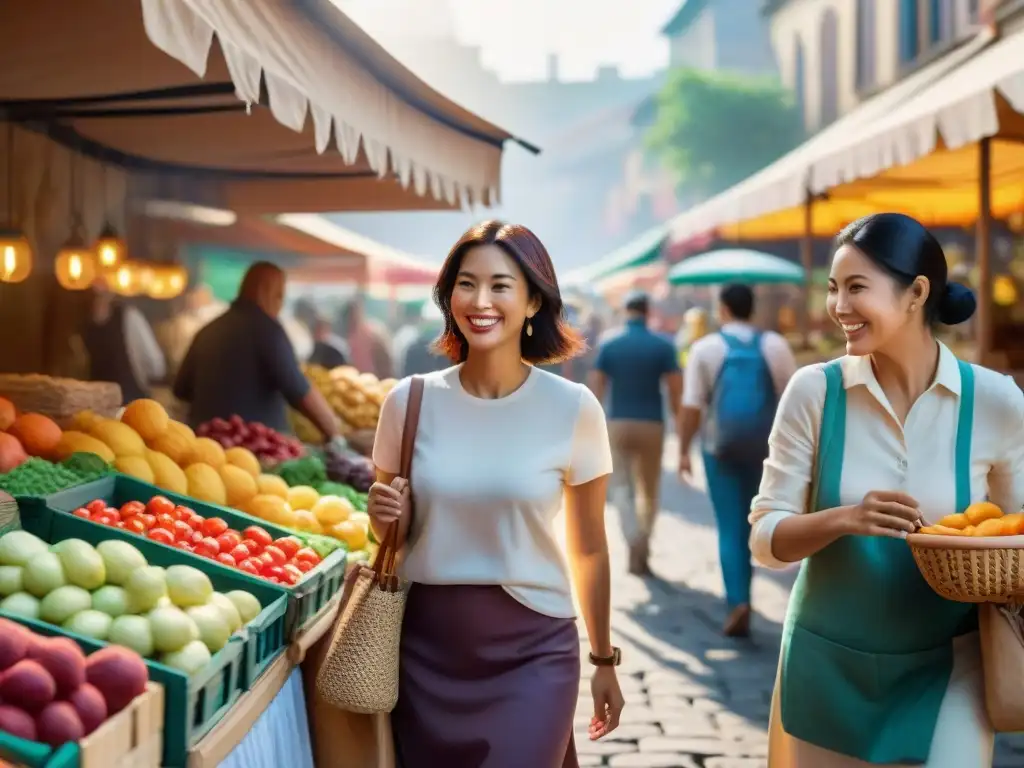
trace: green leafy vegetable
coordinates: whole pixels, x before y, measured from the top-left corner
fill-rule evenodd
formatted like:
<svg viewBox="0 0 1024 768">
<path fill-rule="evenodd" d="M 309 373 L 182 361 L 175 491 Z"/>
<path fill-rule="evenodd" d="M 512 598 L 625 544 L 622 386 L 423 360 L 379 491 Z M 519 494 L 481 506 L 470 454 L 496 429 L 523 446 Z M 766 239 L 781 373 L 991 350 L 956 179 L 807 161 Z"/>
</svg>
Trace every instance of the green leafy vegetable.
<svg viewBox="0 0 1024 768">
<path fill-rule="evenodd" d="M 0 488 L 13 496 L 46 496 L 68 488 L 89 482 L 110 473 L 111 469 L 101 458 L 93 454 L 75 453 L 63 462 L 56 464 L 34 457 L 27 460 L 10 472 L 0 476 Z"/>
<path fill-rule="evenodd" d="M 316 456 L 306 456 L 306 457 L 283 462 L 276 466 L 272 471 L 283 479 L 289 487 L 293 487 L 302 485 L 316 487 L 327 481 L 327 475 L 325 466 L 322 460 Z"/>
</svg>

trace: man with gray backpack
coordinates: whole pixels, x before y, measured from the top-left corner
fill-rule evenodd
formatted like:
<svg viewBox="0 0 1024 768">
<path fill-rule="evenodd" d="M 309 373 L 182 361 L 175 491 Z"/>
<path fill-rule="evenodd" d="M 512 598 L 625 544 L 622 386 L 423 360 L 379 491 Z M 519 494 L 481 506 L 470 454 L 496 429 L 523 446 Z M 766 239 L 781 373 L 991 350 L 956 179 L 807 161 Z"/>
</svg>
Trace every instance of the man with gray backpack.
<svg viewBox="0 0 1024 768">
<path fill-rule="evenodd" d="M 718 308 L 720 330 L 697 341 L 690 350 L 685 371 L 683 399 L 679 418 L 680 472 L 684 478 L 691 474 L 691 444 L 699 430 L 708 490 L 718 525 L 720 562 L 724 581 L 728 613 L 723 632 L 732 637 L 749 636 L 752 567 L 749 546 L 750 527 L 748 519 L 752 500 L 758 491 L 763 463 L 768 454 L 768 441 L 778 400 L 797 366 L 789 344 L 778 333 L 760 331 L 751 324 L 754 308 L 753 290 L 744 284 L 725 285 L 719 295 Z"/>
</svg>

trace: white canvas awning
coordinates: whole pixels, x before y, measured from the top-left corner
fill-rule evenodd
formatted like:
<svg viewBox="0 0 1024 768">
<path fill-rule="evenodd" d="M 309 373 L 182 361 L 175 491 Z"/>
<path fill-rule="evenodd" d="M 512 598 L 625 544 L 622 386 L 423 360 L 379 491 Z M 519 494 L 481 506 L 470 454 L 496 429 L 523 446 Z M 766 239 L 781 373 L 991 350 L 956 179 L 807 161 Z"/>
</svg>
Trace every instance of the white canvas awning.
<svg viewBox="0 0 1024 768">
<path fill-rule="evenodd" d="M 82 152 L 154 178 L 152 196 L 173 197 L 248 213 L 291 211 L 382 210 L 456 207 L 465 200 L 486 204 L 497 201 L 503 144 L 513 136 L 438 94 L 408 71 L 328 0 L 6 0 L 0 30 L 0 107 L 16 120 Z"/>
<path fill-rule="evenodd" d="M 992 42 L 991 34 L 983 33 L 946 56 L 928 65 L 870 99 L 773 163 L 731 188 L 679 215 L 670 223 L 670 242 L 680 242 L 713 230 L 719 226 L 743 221 L 803 204 L 808 193 L 811 168 L 820 159 L 832 156 L 846 148 L 857 136 L 869 131 L 912 98 L 974 56 Z"/>
</svg>

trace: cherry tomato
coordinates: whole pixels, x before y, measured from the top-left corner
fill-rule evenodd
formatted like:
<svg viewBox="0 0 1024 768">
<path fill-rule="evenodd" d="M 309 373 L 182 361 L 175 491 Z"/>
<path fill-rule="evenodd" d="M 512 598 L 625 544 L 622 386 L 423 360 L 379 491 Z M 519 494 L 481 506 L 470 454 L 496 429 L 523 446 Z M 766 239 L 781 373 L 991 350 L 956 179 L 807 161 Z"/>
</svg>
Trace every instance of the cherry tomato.
<svg viewBox="0 0 1024 768">
<path fill-rule="evenodd" d="M 310 562 L 313 566 L 318 565 L 321 561 L 320 557 L 313 548 L 303 547 L 297 551 L 294 557 L 296 562 L 303 561 Z"/>
<path fill-rule="evenodd" d="M 299 569 L 301 573 L 305 573 L 313 569 L 315 565 L 307 560 L 295 560 L 294 563 L 295 567 Z"/>
<path fill-rule="evenodd" d="M 239 569 L 252 575 L 260 576 L 260 567 L 258 561 L 252 558 L 249 558 L 244 560 L 240 561 L 238 565 Z"/>
<path fill-rule="evenodd" d="M 95 514 L 104 511 L 108 506 L 106 502 L 102 500 L 98 499 L 90 502 L 85 506 L 91 513 Z"/>
<path fill-rule="evenodd" d="M 186 521 L 189 525 L 189 526 L 195 530 L 200 530 L 204 521 L 203 517 L 193 512 Z"/>
<path fill-rule="evenodd" d="M 289 536 L 280 538 L 274 541 L 273 545 L 282 551 L 289 560 L 294 557 L 298 550 L 302 548 L 302 543 L 294 537 Z"/>
<path fill-rule="evenodd" d="M 225 565 L 232 567 L 236 567 L 236 560 L 230 554 L 226 553 L 219 553 L 216 557 L 217 561 Z"/>
<path fill-rule="evenodd" d="M 144 534 L 146 530 L 145 523 L 141 520 L 139 516 L 133 516 L 126 521 L 124 526 L 126 530 L 139 534 Z"/>
<path fill-rule="evenodd" d="M 194 551 L 199 554 L 205 557 L 215 558 L 220 553 L 219 546 L 215 538 L 205 537 L 194 546 Z"/>
<path fill-rule="evenodd" d="M 303 576 L 305 573 L 293 564 L 287 564 L 283 566 L 284 573 L 290 577 L 288 581 L 289 584 L 296 584 Z"/>
<path fill-rule="evenodd" d="M 243 531 L 243 535 L 244 539 L 250 539 L 258 543 L 261 549 L 271 544 L 273 540 L 270 534 L 264 529 L 258 526 L 250 526 Z"/>
<path fill-rule="evenodd" d="M 146 507 L 148 513 L 157 516 L 164 514 L 170 515 L 175 508 L 175 504 L 165 497 L 158 495 L 151 498 Z"/>
<path fill-rule="evenodd" d="M 188 522 L 188 521 L 194 513 L 194 511 L 187 507 L 180 505 L 176 505 L 172 511 L 171 514 L 176 520 Z"/>
<path fill-rule="evenodd" d="M 241 543 L 241 536 L 236 532 L 229 530 L 216 537 L 219 545 L 222 552 L 228 552 Z"/>
<path fill-rule="evenodd" d="M 137 516 L 137 520 L 138 519 L 142 522 L 146 530 L 148 530 L 155 526 L 156 519 L 155 516 L 148 513 L 144 513 Z"/>
<path fill-rule="evenodd" d="M 193 530 L 188 524 L 180 520 L 175 520 L 173 532 L 177 540 L 188 541 L 190 543 Z"/>
<path fill-rule="evenodd" d="M 124 519 L 144 513 L 146 511 L 146 507 L 142 502 L 136 501 L 130 501 L 121 506 L 120 512 L 122 519 Z"/>
<path fill-rule="evenodd" d="M 283 566 L 287 561 L 289 559 L 281 549 L 273 545 L 264 548 L 263 556 L 269 556 L 275 565 Z"/>
<path fill-rule="evenodd" d="M 249 548 L 243 544 L 238 544 L 229 551 L 229 554 L 239 563 L 249 558 L 251 554 Z"/>
<path fill-rule="evenodd" d="M 156 516 L 156 527 L 165 529 L 173 533 L 175 529 L 175 525 L 176 521 L 170 513 L 162 513 Z"/>
<path fill-rule="evenodd" d="M 92 520 L 106 526 L 112 526 L 120 520 L 113 518 L 106 510 L 92 514 Z"/>
<path fill-rule="evenodd" d="M 270 565 L 262 570 L 262 575 L 272 581 L 283 582 L 285 578 L 285 573 L 281 566 L 275 565 Z"/>
<path fill-rule="evenodd" d="M 125 525 L 124 521 L 120 520 L 119 520 L 112 524 L 116 527 L 120 529 L 124 529 Z"/>
<path fill-rule="evenodd" d="M 172 532 L 164 528 L 157 527 L 150 530 L 147 535 L 151 540 L 173 546 L 175 542 Z"/>
<path fill-rule="evenodd" d="M 258 555 L 262 553 L 263 547 L 260 543 L 250 538 L 247 538 L 242 541 L 242 545 L 246 546 L 249 550 L 251 555 Z"/>
<path fill-rule="evenodd" d="M 91 513 L 87 508 L 81 507 L 72 512 L 73 515 L 84 519 L 91 519 Z"/>
<path fill-rule="evenodd" d="M 176 541 L 174 546 L 185 551 L 189 552 L 193 551 L 192 545 L 188 542 L 184 541 Z"/>
<path fill-rule="evenodd" d="M 203 540 L 204 536 L 200 530 L 194 530 L 191 536 L 191 543 L 194 545 L 198 543 Z"/>
<path fill-rule="evenodd" d="M 203 523 L 202 528 L 203 532 L 207 537 L 216 538 L 225 532 L 228 528 L 228 524 L 223 519 L 214 517 L 215 518 L 207 518 Z"/>
<path fill-rule="evenodd" d="M 261 569 L 272 566 L 276 565 L 272 556 L 266 552 L 262 552 L 257 558 L 261 564 Z"/>
</svg>

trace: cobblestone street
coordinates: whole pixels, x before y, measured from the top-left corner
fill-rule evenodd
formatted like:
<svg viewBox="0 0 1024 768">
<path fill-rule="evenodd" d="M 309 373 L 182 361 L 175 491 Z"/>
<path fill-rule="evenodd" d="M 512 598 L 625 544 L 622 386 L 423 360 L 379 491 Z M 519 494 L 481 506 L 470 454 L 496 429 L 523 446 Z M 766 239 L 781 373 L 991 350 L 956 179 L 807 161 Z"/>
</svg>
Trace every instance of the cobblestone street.
<svg viewBox="0 0 1024 768">
<path fill-rule="evenodd" d="M 613 638 L 625 654 L 620 676 L 627 704 L 620 728 L 604 741 L 591 743 L 585 734 L 592 708 L 588 681 L 583 679 L 577 711 L 577 744 L 581 766 L 609 766 L 613 768 L 765 768 L 768 714 L 788 593 L 796 571 L 774 572 L 759 568 L 755 573 L 753 638 L 744 641 L 724 639 L 718 631 L 725 617 L 712 512 L 704 492 L 680 484 L 666 461 L 661 512 L 653 544 L 652 568 L 658 578 L 642 580 L 625 573 L 625 551 L 614 510 L 608 520 L 613 559 Z M 1000 738 L 994 768 L 1021 768 L 1024 764 L 1024 738 Z M 673 445 L 665 455 L 675 455 Z"/>
</svg>

